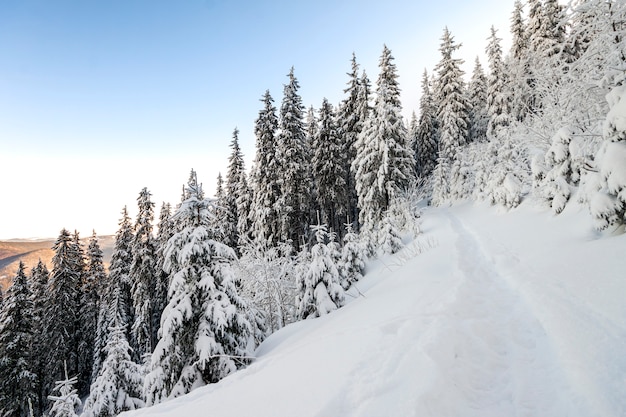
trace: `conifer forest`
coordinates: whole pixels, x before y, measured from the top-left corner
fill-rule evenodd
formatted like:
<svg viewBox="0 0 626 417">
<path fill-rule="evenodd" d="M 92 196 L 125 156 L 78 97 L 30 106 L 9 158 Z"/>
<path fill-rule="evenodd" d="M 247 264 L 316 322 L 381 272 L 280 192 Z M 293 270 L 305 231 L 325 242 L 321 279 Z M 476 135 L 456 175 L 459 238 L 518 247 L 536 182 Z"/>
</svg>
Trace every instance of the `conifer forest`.
<svg viewBox="0 0 626 417">
<path fill-rule="evenodd" d="M 63 228 L 56 239 L 51 269 L 42 262 L 30 269 L 21 264 L 10 288 L 0 296 L 0 416 L 68 416 L 103 417 L 154 405 L 216 382 L 250 364 L 256 347 L 269 335 L 291 323 L 326 315 L 344 306 L 347 290 L 362 278 L 367 260 L 402 250 L 404 233 L 418 234 L 422 206 L 449 206 L 464 201 L 484 201 L 507 210 L 533 198 L 557 215 L 573 202 L 585 205 L 598 230 L 626 226 L 626 2 L 622 0 L 573 0 L 565 7 L 556 0 L 515 0 L 510 16 L 511 49 L 503 51 L 499 29 L 484 27 L 487 62 L 476 60 L 472 74 L 465 74 L 456 55 L 463 42 L 446 28 L 441 32 L 438 64 L 410 82 L 421 83 L 421 101 L 409 121 L 404 118 L 396 65 L 390 44 L 382 48 L 375 80 L 358 63 L 358 51 L 346 60 L 347 78 L 341 103 L 321 102 L 307 108 L 300 95 L 296 68 L 289 69 L 281 96 L 262 93 L 255 125 L 256 152 L 250 170 L 245 166 L 237 128 L 232 132 L 228 170 L 218 177 L 214 196 L 207 196 L 195 171 L 191 170 L 179 201 L 156 205 L 148 188 L 138 191 L 136 219 L 122 208 L 110 266 L 106 269 L 96 232 L 85 247 L 77 234 Z"/>
</svg>

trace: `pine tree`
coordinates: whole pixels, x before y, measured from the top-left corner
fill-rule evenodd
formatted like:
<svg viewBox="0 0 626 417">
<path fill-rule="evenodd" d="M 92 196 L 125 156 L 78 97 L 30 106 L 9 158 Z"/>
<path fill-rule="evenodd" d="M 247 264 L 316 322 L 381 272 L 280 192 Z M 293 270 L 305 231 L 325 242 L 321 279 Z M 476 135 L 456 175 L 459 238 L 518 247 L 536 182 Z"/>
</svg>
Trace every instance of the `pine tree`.
<svg viewBox="0 0 626 417">
<path fill-rule="evenodd" d="M 179 225 L 178 230 L 169 241 L 165 251 L 164 270 L 170 274 L 169 302 L 161 317 L 161 336 L 152 356 L 151 369 L 145 380 L 144 391 L 148 405 L 182 395 L 201 385 L 217 382 L 222 378 L 248 362 L 247 357 L 250 347 L 252 328 L 245 315 L 245 302 L 237 293 L 234 276 L 229 263 L 236 258 L 233 250 L 214 239 L 215 231 L 211 228 L 212 202 L 204 199 L 201 187 L 196 180 L 191 180 L 185 190 L 187 198 L 177 210 L 173 217 Z"/>
<path fill-rule="evenodd" d="M 33 318 L 33 302 L 30 286 L 26 276 L 24 264 L 20 261 L 17 272 L 13 280 L 12 286 L 8 290 L 0 312 L 0 415 L 7 416 L 25 417 L 29 415 L 28 402 L 37 399 L 36 375 L 35 371 L 36 365 L 32 350 L 34 325 Z"/>
<path fill-rule="evenodd" d="M 152 327 L 152 321 L 154 305 L 154 295 L 156 276 L 156 261 L 155 257 L 156 245 L 153 234 L 154 204 L 150 199 L 151 193 L 144 187 L 138 196 L 138 213 L 134 228 L 135 232 L 130 249 L 132 261 L 129 273 L 129 277 L 134 315 L 134 319 L 131 330 L 131 344 L 133 348 L 136 360 L 140 360 L 146 355 L 153 351 L 152 338 L 154 331 Z"/>
<path fill-rule="evenodd" d="M 74 240 L 66 229 L 63 228 L 53 247 L 55 254 L 52 260 L 53 266 L 47 289 L 48 293 L 44 315 L 44 332 L 48 340 L 44 373 L 44 393 L 48 394 L 52 390 L 54 381 L 60 380 L 63 376 L 64 361 L 71 374 L 78 374 L 79 370 L 78 355 L 80 306 L 81 296 L 81 275 L 82 271 L 78 270 L 79 264 L 77 260 L 78 249 Z"/>
<path fill-rule="evenodd" d="M 252 173 L 253 195 L 249 217 L 252 223 L 252 233 L 255 240 L 259 242 L 266 242 L 271 246 L 276 245 L 280 238 L 280 221 L 276 209 L 276 205 L 280 194 L 280 190 L 278 181 L 279 167 L 276 154 L 277 149 L 276 134 L 278 127 L 278 120 L 276 114 L 276 109 L 273 105 L 273 99 L 267 90 L 263 98 L 264 107 L 260 112 L 255 124 L 256 146 L 255 162 Z"/>
<path fill-rule="evenodd" d="M 95 358 L 96 334 L 93 329 L 97 329 L 100 300 L 102 292 L 102 287 L 106 280 L 106 275 L 103 263 L 103 253 L 99 246 L 98 240 L 95 231 L 94 231 L 90 240 L 87 252 L 87 265 L 82 286 L 81 297 L 81 311 L 80 324 L 82 337 L 79 343 L 79 362 L 82 364 L 79 379 L 82 385 L 87 387 L 91 385 Z"/>
<path fill-rule="evenodd" d="M 295 248 L 300 247 L 300 239 L 308 235 L 310 196 L 311 185 L 309 181 L 310 159 L 309 150 L 306 145 L 303 118 L 303 111 L 302 99 L 298 93 L 299 84 L 294 74 L 294 69 L 290 68 L 289 83 L 284 86 L 284 94 L 281 106 L 277 139 L 277 156 L 278 168 L 281 175 L 278 182 L 280 186 L 280 194 L 276 206 L 278 216 L 281 221 L 281 240 L 286 241 L 291 241 Z"/>
<path fill-rule="evenodd" d="M 37 386 L 36 390 L 37 396 L 34 402 L 34 410 L 36 414 L 42 414 L 44 405 L 43 387 L 46 362 L 48 339 L 44 332 L 45 328 L 44 321 L 48 295 L 47 288 L 48 288 L 49 272 L 46 266 L 40 258 L 36 266 L 31 271 L 31 283 L 33 303 L 33 321 L 33 338 L 31 350 L 32 351 L 34 371 L 37 377 L 36 382 Z"/>
<path fill-rule="evenodd" d="M 526 117 L 532 104 L 530 101 L 533 93 L 530 89 L 531 83 L 535 83 L 530 75 L 529 60 L 529 45 L 528 34 L 523 17 L 523 7 L 520 0 L 516 0 L 514 6 L 514 10 L 511 17 L 511 23 L 512 45 L 506 66 L 506 70 L 508 75 L 507 89 L 507 93 L 510 97 L 511 105 L 511 115 L 514 120 L 523 121 Z"/>
<path fill-rule="evenodd" d="M 114 322 L 115 326 L 110 328 L 107 343 L 105 348 L 106 356 L 98 375 L 91 387 L 90 393 L 85 402 L 82 417 L 104 417 L 115 416 L 124 411 L 141 408 L 144 404 L 141 398 L 143 382 L 143 377 L 139 365 L 133 362 L 130 355 L 131 349 L 126 337 L 126 325 L 121 323 L 119 311 L 114 302 L 111 313 L 117 316 Z"/>
<path fill-rule="evenodd" d="M 215 231 L 215 238 L 223 243 L 227 238 L 229 231 L 229 225 L 227 225 L 229 214 L 226 204 L 226 193 L 224 189 L 224 182 L 220 171 L 218 174 L 216 185 L 214 213 L 211 226 Z"/>
<path fill-rule="evenodd" d="M 425 178 L 431 174 L 435 167 L 437 162 L 438 144 L 437 111 L 432 95 L 431 84 L 427 71 L 424 70 L 421 87 L 422 87 L 422 94 L 420 100 L 420 113 L 419 124 L 416 141 L 416 146 L 418 151 L 416 164 L 418 168 L 418 177 Z"/>
<path fill-rule="evenodd" d="M 342 160 L 344 149 L 341 145 L 334 111 L 330 103 L 325 98 L 319 111 L 319 125 L 312 144 L 312 169 L 315 186 L 316 205 L 320 210 L 321 217 L 325 223 L 330 224 L 332 230 L 337 230 L 341 225 L 341 218 L 348 213 L 349 194 L 347 190 L 345 181 L 347 177 Z"/>
<path fill-rule="evenodd" d="M 351 63 L 351 72 L 347 73 L 349 77 L 348 86 L 344 90 L 345 98 L 340 104 L 337 118 L 340 138 L 340 143 L 343 149 L 341 162 L 346 176 L 345 179 L 346 189 L 348 193 L 348 218 L 358 226 L 358 199 L 355 186 L 355 179 L 354 172 L 351 168 L 352 163 L 356 157 L 356 151 L 355 144 L 366 120 L 369 113 L 369 90 L 368 82 L 364 74 L 364 78 L 359 78 L 358 72 L 359 68 L 355 55 L 353 52 Z"/>
<path fill-rule="evenodd" d="M 352 230 L 352 224 L 348 223 L 346 226 L 346 233 L 343 239 L 343 246 L 341 255 L 341 259 L 338 265 L 341 281 L 341 286 L 346 290 L 353 284 L 361 279 L 365 268 L 364 252 L 359 240 L 359 236 Z"/>
<path fill-rule="evenodd" d="M 304 319 L 318 317 L 329 313 L 343 306 L 345 294 L 340 284 L 340 276 L 334 259 L 327 243 L 329 236 L 326 225 L 311 226 L 314 232 L 317 243 L 312 247 L 310 263 L 307 268 L 300 282 L 300 292 L 297 303 L 298 305 L 298 316 Z"/>
<path fill-rule="evenodd" d="M 458 177 L 460 170 L 453 171 L 454 167 L 458 163 L 457 156 L 460 147 L 466 144 L 469 133 L 468 112 L 468 104 L 464 94 L 463 72 L 460 67 L 463 61 L 452 57 L 453 52 L 461 46 L 456 44 L 450 32 L 445 28 L 440 49 L 442 57 L 436 68 L 438 73 L 436 85 L 436 100 L 439 104 L 438 115 L 440 135 L 439 139 L 438 172 L 434 177 L 433 188 L 433 203 L 440 204 L 446 199 L 450 197 L 450 184 L 462 180 Z M 448 182 L 442 181 L 449 176 Z"/>
<path fill-rule="evenodd" d="M 236 128 L 233 133 L 233 138 L 230 145 L 231 151 L 225 185 L 224 204 L 226 212 L 225 229 L 225 244 L 230 247 L 237 249 L 240 239 L 238 226 L 241 218 L 246 218 L 247 212 L 239 212 L 242 207 L 241 203 L 246 196 L 239 193 L 247 193 L 243 155 L 240 148 L 238 138 L 239 132 Z"/>
<path fill-rule="evenodd" d="M 174 226 L 171 217 L 171 207 L 169 203 L 163 203 L 160 210 L 158 229 L 155 242 L 155 257 L 156 261 L 155 268 L 154 306 L 152 313 L 152 328 L 151 345 L 156 346 L 158 339 L 158 333 L 160 326 L 160 321 L 162 313 L 168 302 L 169 275 L 163 270 L 164 260 L 164 253 L 167 243 L 174 233 Z"/>
<path fill-rule="evenodd" d="M 479 141 L 484 141 L 487 136 L 487 126 L 489 121 L 487 99 L 488 94 L 487 87 L 487 79 L 477 56 L 468 91 L 470 128 L 469 137 L 470 142 Z"/>
<path fill-rule="evenodd" d="M 76 411 L 82 404 L 82 403 L 78 395 L 78 390 L 73 387 L 77 382 L 77 377 L 68 378 L 67 364 L 64 366 L 65 374 L 65 379 L 56 381 L 53 392 L 54 391 L 60 392 L 58 396 L 49 396 L 48 399 L 53 402 L 49 415 L 52 417 L 77 417 Z"/>
<path fill-rule="evenodd" d="M 510 107 L 509 98 L 505 86 L 506 82 L 505 75 L 505 68 L 502 59 L 502 51 L 500 45 L 500 38 L 497 37 L 495 28 L 492 26 L 486 53 L 489 61 L 490 73 L 488 78 L 487 99 L 487 108 L 489 119 L 487 131 L 487 135 L 490 139 L 497 139 L 501 129 L 506 128 L 510 123 Z"/>
<path fill-rule="evenodd" d="M 400 91 L 397 80 L 397 73 L 390 50 L 385 46 L 379 63 L 380 72 L 377 84 L 377 93 L 372 115 L 367 121 L 356 143 L 357 156 L 352 165 L 355 175 L 360 214 L 360 222 L 366 230 L 372 230 L 381 219 L 383 213 L 400 193 L 408 188 L 414 169 L 414 159 L 407 143 L 408 133 L 401 117 Z"/>
<path fill-rule="evenodd" d="M 132 319 L 131 310 L 131 298 L 129 282 L 129 275 L 132 262 L 132 255 L 131 250 L 133 239 L 133 228 L 126 207 L 124 207 L 116 236 L 109 269 L 109 278 L 102 287 L 102 293 L 99 305 L 98 322 L 95 332 L 94 363 L 91 374 L 93 381 L 97 376 L 101 366 L 106 357 L 105 347 L 108 339 L 109 327 L 114 325 L 115 316 L 111 314 L 110 306 L 113 302 L 114 298 L 118 298 L 119 314 L 123 324 L 130 324 Z M 130 338 L 130 333 L 125 336 Z"/>
</svg>

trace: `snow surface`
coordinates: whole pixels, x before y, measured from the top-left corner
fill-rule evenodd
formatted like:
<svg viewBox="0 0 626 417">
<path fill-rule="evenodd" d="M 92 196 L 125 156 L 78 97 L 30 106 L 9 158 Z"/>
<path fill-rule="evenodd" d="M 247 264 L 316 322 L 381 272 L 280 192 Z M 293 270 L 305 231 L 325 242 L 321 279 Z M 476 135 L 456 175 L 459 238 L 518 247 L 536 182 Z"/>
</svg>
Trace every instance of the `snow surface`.
<svg viewBox="0 0 626 417">
<path fill-rule="evenodd" d="M 366 276 L 357 284 L 362 296 L 352 289 L 344 307 L 324 317 L 292 324 L 268 338 L 256 351 L 257 359 L 248 367 L 216 383 L 151 408 L 125 413 L 125 417 L 154 416 L 253 416 L 257 417 L 330 416 L 481 416 L 626 416 L 626 236 L 595 232 L 585 209 L 571 205 L 558 217 L 532 209 L 527 203 L 507 214 L 493 208 L 467 204 L 450 208 L 429 209 L 423 214 L 422 234 L 397 254 L 369 264 Z"/>
</svg>

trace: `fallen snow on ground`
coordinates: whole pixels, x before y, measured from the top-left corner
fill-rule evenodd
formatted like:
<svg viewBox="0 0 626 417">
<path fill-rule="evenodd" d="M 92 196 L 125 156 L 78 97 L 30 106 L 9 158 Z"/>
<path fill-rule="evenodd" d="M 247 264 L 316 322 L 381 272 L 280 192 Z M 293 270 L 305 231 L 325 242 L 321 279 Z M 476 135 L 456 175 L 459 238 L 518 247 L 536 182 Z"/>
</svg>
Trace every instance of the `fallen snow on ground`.
<svg viewBox="0 0 626 417">
<path fill-rule="evenodd" d="M 255 363 L 219 382 L 154 407 L 128 413 L 123 416 L 252 416 L 259 417 L 354 416 L 466 416 L 585 416 L 626 416 L 626 236 L 593 233 L 589 215 L 581 209 L 569 207 L 558 217 L 524 206 L 505 214 L 493 208 L 468 204 L 451 208 L 428 209 L 423 216 L 423 233 L 400 253 L 369 264 L 367 276 L 357 285 L 362 295 L 353 290 L 351 300 L 345 307 L 322 318 L 295 323 L 270 336 L 257 350 Z"/>
</svg>

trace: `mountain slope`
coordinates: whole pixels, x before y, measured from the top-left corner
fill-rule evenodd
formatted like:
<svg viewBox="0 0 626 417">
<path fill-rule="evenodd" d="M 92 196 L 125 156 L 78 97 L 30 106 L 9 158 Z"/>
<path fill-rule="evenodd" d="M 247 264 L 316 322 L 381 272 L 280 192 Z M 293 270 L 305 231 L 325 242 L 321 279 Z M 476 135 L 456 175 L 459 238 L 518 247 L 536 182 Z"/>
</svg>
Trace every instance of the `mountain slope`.
<svg viewBox="0 0 626 417">
<path fill-rule="evenodd" d="M 496 209 L 468 205 L 446 209 L 430 209 L 424 213 L 423 234 L 399 254 L 370 264 L 367 276 L 358 285 L 362 297 L 355 290 L 350 304 L 323 318 L 293 324 L 271 336 L 258 348 L 253 365 L 221 381 L 160 405 L 130 413 L 123 416 L 199 416 L 209 414 L 223 416 L 513 416 L 622 416 L 626 410 L 626 323 L 625 236 L 599 236 L 592 231 L 587 214 L 571 208 L 558 217 L 536 212 L 527 206 L 506 214 L 498 214 Z"/>
</svg>

